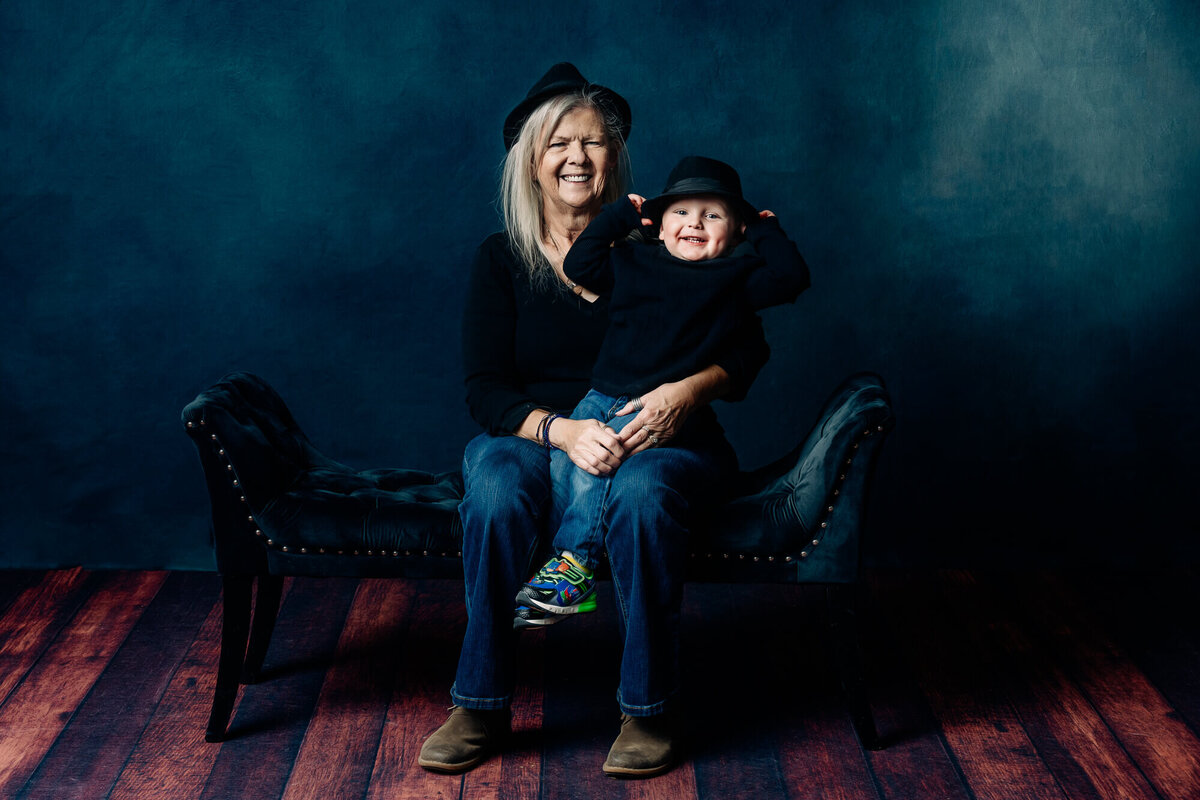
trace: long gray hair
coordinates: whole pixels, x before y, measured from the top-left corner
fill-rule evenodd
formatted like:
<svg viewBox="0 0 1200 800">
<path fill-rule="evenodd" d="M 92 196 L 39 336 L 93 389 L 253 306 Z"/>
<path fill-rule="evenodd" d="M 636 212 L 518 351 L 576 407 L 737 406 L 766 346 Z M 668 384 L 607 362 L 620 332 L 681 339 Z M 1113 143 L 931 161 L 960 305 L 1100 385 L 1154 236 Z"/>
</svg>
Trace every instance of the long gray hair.
<svg viewBox="0 0 1200 800">
<path fill-rule="evenodd" d="M 609 154 L 615 158 L 615 167 L 606 180 L 601 200 L 608 204 L 626 193 L 626 188 L 631 182 L 631 168 L 625 143 L 621 135 L 620 118 L 598 101 L 594 92 L 574 92 L 556 96 L 546 101 L 528 116 L 504 161 L 498 200 L 511 245 L 525 265 L 532 284 L 537 288 L 543 288 L 556 278 L 545 248 L 544 200 L 536 176 L 537 166 L 546 152 L 550 136 L 564 117 L 578 108 L 588 107 L 597 110 L 605 129 Z"/>
</svg>

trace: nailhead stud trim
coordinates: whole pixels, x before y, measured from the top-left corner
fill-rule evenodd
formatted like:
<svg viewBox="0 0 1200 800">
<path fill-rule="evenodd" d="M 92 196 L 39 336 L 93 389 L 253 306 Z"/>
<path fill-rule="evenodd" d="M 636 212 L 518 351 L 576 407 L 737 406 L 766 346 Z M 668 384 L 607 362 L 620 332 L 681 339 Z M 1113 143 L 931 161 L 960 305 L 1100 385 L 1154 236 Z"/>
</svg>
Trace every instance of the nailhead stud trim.
<svg viewBox="0 0 1200 800">
<path fill-rule="evenodd" d="M 846 480 L 848 474 L 840 473 L 831 494 L 832 498 L 840 496 L 840 484 Z M 828 529 L 828 517 L 834 510 L 834 504 L 826 506 L 827 517 L 818 524 L 821 529 Z M 254 531 L 255 535 L 265 539 L 268 546 L 275 547 L 275 542 L 264 534 L 262 530 L 256 527 Z M 226 451 L 217 444 L 217 454 L 225 461 Z M 865 429 L 861 435 L 862 439 L 873 434 L 872 429 Z M 810 551 L 806 549 L 800 552 L 799 558 L 808 558 Z M 234 473 L 233 465 L 226 460 L 225 466 L 228 472 Z M 784 555 L 783 559 L 785 563 L 790 563 L 795 559 L 790 555 Z M 231 484 L 235 488 L 240 488 L 240 481 L 234 477 Z M 844 460 L 844 466 L 850 466 L 854 460 L 850 456 Z M 811 547 L 819 546 L 820 541 L 817 537 L 811 540 Z M 738 553 L 736 558 L 743 562 L 746 558 L 746 554 Z M 185 425 L 190 429 L 197 427 L 194 422 L 189 421 Z M 247 516 L 247 520 L 252 526 L 255 521 L 252 514 Z M 390 555 L 397 557 L 401 556 L 400 550 L 393 550 Z M 853 450 L 859 449 L 860 442 L 855 441 L 851 446 Z M 317 550 L 322 556 L 328 552 L 323 546 Z M 751 561 L 758 563 L 762 558 L 754 554 Z M 289 546 L 281 546 L 281 552 L 290 553 Z M 215 443 L 219 442 L 216 434 L 211 434 L 210 439 Z M 366 550 L 366 556 L 375 556 L 375 550 Z M 765 556 L 769 563 L 775 562 L 775 556 Z M 308 549 L 303 547 L 298 549 L 301 554 L 308 554 Z M 249 502 L 243 493 L 239 498 L 242 503 Z M 723 553 L 721 558 L 728 560 L 732 556 L 728 553 Z M 427 549 L 420 553 L 425 558 L 431 554 Z M 884 429 L 884 425 L 878 425 L 875 430 L 881 433 Z M 407 557 L 412 555 L 412 550 L 405 550 L 403 554 Z M 715 558 L 715 554 L 709 552 L 705 557 L 709 559 Z M 384 556 L 388 555 L 388 551 L 380 550 L 379 555 Z M 462 558 L 462 552 L 457 550 L 455 557 Z M 692 552 L 690 558 L 698 558 L 699 554 Z M 201 418 L 199 425 L 204 426 L 207 422 Z M 345 555 L 346 551 L 338 550 L 337 555 Z M 450 553 L 442 552 L 441 557 L 449 557 Z M 357 556 L 361 554 L 359 550 L 354 550 L 353 555 Z"/>
<path fill-rule="evenodd" d="M 838 475 L 831 493 L 832 498 L 840 496 L 842 483 L 847 479 L 847 473 L 843 472 Z M 826 514 L 819 524 L 821 530 L 828 530 L 829 519 L 834 510 L 834 504 L 830 503 L 825 509 Z M 860 440 L 852 443 L 851 450 L 858 450 L 861 440 L 872 435 L 873 431 L 870 427 L 860 433 Z M 807 549 L 800 552 L 799 557 L 803 559 L 808 557 L 811 551 Z M 817 547 L 820 542 L 819 537 L 811 540 L 810 547 Z M 850 466 L 853 462 L 853 457 L 847 457 L 844 461 L 844 466 Z M 785 562 L 789 564 L 793 560 L 792 556 L 785 556 Z M 884 425 L 878 425 L 875 430 L 881 433 L 884 429 Z"/>
</svg>

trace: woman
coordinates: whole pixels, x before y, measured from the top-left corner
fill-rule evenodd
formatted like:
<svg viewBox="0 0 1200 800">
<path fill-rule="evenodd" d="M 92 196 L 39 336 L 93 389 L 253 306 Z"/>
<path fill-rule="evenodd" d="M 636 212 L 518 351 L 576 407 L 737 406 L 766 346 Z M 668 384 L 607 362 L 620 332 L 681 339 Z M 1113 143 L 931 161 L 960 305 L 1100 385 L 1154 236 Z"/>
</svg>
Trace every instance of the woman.
<svg viewBox="0 0 1200 800">
<path fill-rule="evenodd" d="M 736 461 L 708 405 L 715 397 L 742 397 L 768 355 L 760 327 L 750 332 L 714 364 L 681 381 L 661 386 L 626 406 L 635 416 L 619 435 L 595 420 L 558 419 L 545 431 L 541 425 L 552 412 L 570 411 L 588 389 L 591 369 L 608 323 L 605 301 L 567 280 L 561 267 L 566 251 L 603 205 L 626 193 L 628 163 L 624 142 L 632 123 L 628 103 L 612 90 L 588 83 L 573 65 L 556 64 L 506 119 L 504 134 L 507 151 L 501 191 L 506 230 L 485 240 L 472 268 L 463 328 L 465 376 L 470 413 L 488 431 L 469 443 L 464 456 L 463 547 L 468 623 L 452 694 L 455 706 L 447 722 L 425 742 L 417 763 L 434 771 L 461 772 L 476 766 L 498 748 L 510 732 L 514 657 L 513 598 L 544 555 L 562 510 L 554 500 L 550 477 L 550 447 L 564 451 L 577 466 L 597 475 L 612 475 L 605 540 L 624 641 L 618 698 L 622 714 L 621 731 L 603 767 L 608 774 L 645 777 L 669 770 L 677 754 L 671 711 L 679 686 L 678 635 L 687 524 L 700 499 L 713 497 L 736 470 Z M 686 422 L 711 432 L 706 448 L 666 447 Z"/>
</svg>

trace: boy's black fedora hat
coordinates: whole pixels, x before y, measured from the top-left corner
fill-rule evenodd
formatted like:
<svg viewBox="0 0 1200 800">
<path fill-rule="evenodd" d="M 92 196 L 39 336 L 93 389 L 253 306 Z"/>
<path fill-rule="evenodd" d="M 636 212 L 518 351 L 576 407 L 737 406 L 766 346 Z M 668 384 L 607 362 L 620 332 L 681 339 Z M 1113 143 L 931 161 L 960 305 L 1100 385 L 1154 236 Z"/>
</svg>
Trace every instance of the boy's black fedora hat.
<svg viewBox="0 0 1200 800">
<path fill-rule="evenodd" d="M 739 175 L 733 167 L 721 161 L 700 156 L 689 156 L 682 159 L 669 174 L 666 187 L 660 195 L 643 203 L 641 216 L 651 219 L 656 225 L 660 224 L 662 214 L 670 203 L 681 196 L 715 195 L 730 201 L 735 211 L 741 218 L 741 222 L 746 223 L 758 215 L 757 210 L 744 199 Z"/>
<path fill-rule="evenodd" d="M 515 142 L 526 119 L 535 110 L 545 101 L 558 95 L 581 91 L 594 92 L 599 103 L 616 115 L 620 121 L 620 128 L 623 139 L 627 139 L 631 128 L 631 111 L 628 103 L 622 96 L 609 88 L 588 82 L 572 63 L 561 62 L 552 66 L 529 91 L 525 98 L 507 115 L 503 132 L 506 150 L 510 150 Z"/>
</svg>

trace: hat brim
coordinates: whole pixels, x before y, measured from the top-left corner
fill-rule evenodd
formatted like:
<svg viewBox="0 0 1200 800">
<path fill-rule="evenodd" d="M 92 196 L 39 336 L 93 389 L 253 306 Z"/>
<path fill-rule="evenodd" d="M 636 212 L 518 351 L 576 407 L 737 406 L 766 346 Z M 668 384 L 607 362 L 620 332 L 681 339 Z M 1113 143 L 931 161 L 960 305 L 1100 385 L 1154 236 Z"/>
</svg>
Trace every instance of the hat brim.
<svg viewBox="0 0 1200 800">
<path fill-rule="evenodd" d="M 758 211 L 742 198 L 726 189 L 719 183 L 707 178 L 689 178 L 677 182 L 671 186 L 662 194 L 645 202 L 642 207 L 642 216 L 651 219 L 656 229 L 661 226 L 662 215 L 670 204 L 681 197 L 704 195 L 713 195 L 728 201 L 741 218 L 741 222 L 747 223 L 758 215 Z"/>
<path fill-rule="evenodd" d="M 631 110 L 627 101 L 618 93 L 606 87 L 595 84 L 582 85 L 573 81 L 563 81 L 548 85 L 536 94 L 527 97 L 512 110 L 505 121 L 503 132 L 506 150 L 510 150 L 516 141 L 526 120 L 540 106 L 547 101 L 560 95 L 584 92 L 592 93 L 596 98 L 598 103 L 614 113 L 619 119 L 622 139 L 627 142 L 631 127 Z"/>
</svg>

